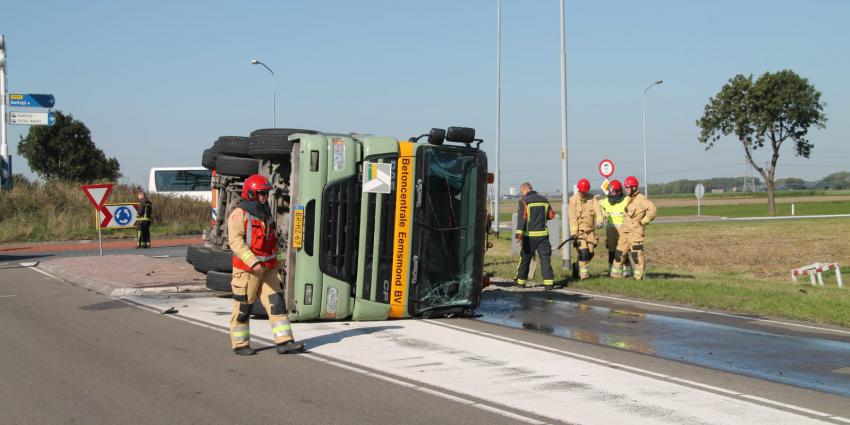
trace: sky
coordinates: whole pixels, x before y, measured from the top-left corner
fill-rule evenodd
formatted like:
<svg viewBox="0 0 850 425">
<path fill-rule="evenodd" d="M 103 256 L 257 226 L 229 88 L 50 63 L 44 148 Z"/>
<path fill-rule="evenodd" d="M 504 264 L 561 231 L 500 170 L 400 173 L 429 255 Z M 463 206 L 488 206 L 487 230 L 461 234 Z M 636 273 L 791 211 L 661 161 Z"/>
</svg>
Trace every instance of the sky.
<svg viewBox="0 0 850 425">
<path fill-rule="evenodd" d="M 200 165 L 202 151 L 221 135 L 247 135 L 252 129 L 272 127 L 272 87 L 277 82 L 277 127 L 307 128 L 329 132 L 357 132 L 406 138 L 428 132 L 431 127 L 466 126 L 475 128 L 489 157 L 491 171 L 496 167 L 496 0 L 441 0 L 419 1 L 380 0 L 182 1 L 27 1 L 6 2 L 0 15 L 0 32 L 6 36 L 9 93 L 54 93 L 57 108 L 85 122 L 97 146 L 120 161 L 124 182 L 146 185 L 150 167 Z M 776 176 L 817 180 L 833 172 L 850 170 L 850 25 L 850 1 L 841 0 L 589 1 L 566 1 L 569 185 L 584 177 L 601 184 L 596 165 L 604 158 L 614 161 L 618 179 L 633 174 L 643 182 L 642 95 L 652 81 L 664 80 L 646 94 L 646 145 L 649 182 L 748 175 L 740 142 L 728 137 L 708 152 L 697 140 L 696 122 L 708 101 L 730 77 L 791 69 L 807 79 L 822 93 L 828 128 L 809 132 L 815 147 L 809 160 L 795 157 L 790 145 L 783 148 Z M 502 0 L 500 171 L 502 193 L 526 180 L 542 191 L 557 191 L 561 185 L 560 29 L 558 0 Z M 17 145 L 27 126 L 9 126 L 9 152 L 14 155 L 14 172 L 33 176 L 24 159 L 17 155 Z M 256 57 L 276 72 L 275 81 L 264 68 L 249 64 Z"/>
</svg>

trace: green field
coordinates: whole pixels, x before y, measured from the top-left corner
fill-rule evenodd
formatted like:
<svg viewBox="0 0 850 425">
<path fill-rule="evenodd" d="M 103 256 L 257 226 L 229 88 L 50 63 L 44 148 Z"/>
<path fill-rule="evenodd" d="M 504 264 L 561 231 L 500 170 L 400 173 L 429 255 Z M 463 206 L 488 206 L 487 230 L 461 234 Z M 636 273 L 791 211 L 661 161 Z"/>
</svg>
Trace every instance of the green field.
<svg viewBox="0 0 850 425">
<path fill-rule="evenodd" d="M 701 207 L 701 215 L 710 216 L 733 217 L 763 217 L 768 215 L 766 206 L 762 204 L 740 204 L 736 205 L 706 205 Z M 824 202 L 801 202 L 795 203 L 795 215 L 819 215 L 850 214 L 850 201 L 826 201 Z M 676 216 L 697 215 L 697 206 L 668 206 L 658 208 L 658 216 Z M 776 203 L 777 216 L 791 216 L 791 204 L 783 203 Z"/>
<path fill-rule="evenodd" d="M 747 314 L 771 316 L 850 327 L 850 282 L 843 288 L 837 288 L 834 274 L 825 274 L 826 287 L 813 287 L 807 284 L 791 284 L 789 269 L 815 262 L 837 262 L 842 265 L 850 265 L 850 251 L 844 235 L 850 233 L 850 219 L 803 219 L 786 221 L 689 223 L 649 226 L 645 244 L 647 252 L 647 278 L 641 282 L 628 279 L 614 280 L 607 277 L 607 252 L 602 249 L 591 264 L 591 279 L 583 281 L 569 281 L 570 287 L 580 290 L 724 310 Z M 485 271 L 507 280 L 513 277 L 518 259 L 510 255 L 509 235 L 505 231 L 485 257 Z M 556 281 L 565 279 L 569 273 L 560 266 L 562 256 L 560 252 L 553 254 Z"/>
<path fill-rule="evenodd" d="M 769 216 L 766 203 L 746 203 L 722 205 L 701 205 L 701 215 L 708 216 L 733 217 L 764 217 Z M 794 202 L 794 215 L 821 215 L 850 214 L 850 200 L 823 200 L 819 197 L 818 200 Z M 662 200 L 658 209 L 658 217 L 673 216 L 697 216 L 697 206 L 664 206 Z M 500 208 L 500 222 L 510 221 L 513 213 L 517 211 L 517 203 L 501 203 Z M 791 203 L 782 202 L 776 202 L 777 216 L 791 216 Z M 552 206 L 556 213 L 560 213 L 560 200 L 552 200 Z M 729 202 L 734 202 L 735 198 L 731 198 Z M 674 198 L 661 198 L 665 199 L 676 199 Z"/>
</svg>

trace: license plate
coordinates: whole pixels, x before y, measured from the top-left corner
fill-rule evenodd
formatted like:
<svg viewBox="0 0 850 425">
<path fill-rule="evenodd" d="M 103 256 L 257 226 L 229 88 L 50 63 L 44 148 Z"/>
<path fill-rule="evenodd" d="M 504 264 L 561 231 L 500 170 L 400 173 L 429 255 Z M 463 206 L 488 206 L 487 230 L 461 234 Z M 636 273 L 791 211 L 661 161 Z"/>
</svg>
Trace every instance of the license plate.
<svg viewBox="0 0 850 425">
<path fill-rule="evenodd" d="M 302 247 L 303 239 L 303 228 L 304 206 L 298 206 L 294 212 L 294 219 L 292 239 L 292 247 L 297 249 Z"/>
</svg>

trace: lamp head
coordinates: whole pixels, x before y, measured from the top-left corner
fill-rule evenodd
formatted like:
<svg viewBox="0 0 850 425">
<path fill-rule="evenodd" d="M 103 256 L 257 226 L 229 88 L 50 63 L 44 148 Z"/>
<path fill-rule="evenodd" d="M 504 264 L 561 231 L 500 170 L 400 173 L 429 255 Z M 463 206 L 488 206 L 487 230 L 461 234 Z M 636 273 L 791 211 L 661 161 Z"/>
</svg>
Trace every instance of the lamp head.
<svg viewBox="0 0 850 425">
<path fill-rule="evenodd" d="M 253 59 L 250 61 L 252 62 L 250 63 L 255 65 L 260 63 L 261 62 L 255 59 Z"/>
<path fill-rule="evenodd" d="M 655 84 L 662 84 L 663 82 L 663 80 L 659 80 L 654 83 Z"/>
</svg>

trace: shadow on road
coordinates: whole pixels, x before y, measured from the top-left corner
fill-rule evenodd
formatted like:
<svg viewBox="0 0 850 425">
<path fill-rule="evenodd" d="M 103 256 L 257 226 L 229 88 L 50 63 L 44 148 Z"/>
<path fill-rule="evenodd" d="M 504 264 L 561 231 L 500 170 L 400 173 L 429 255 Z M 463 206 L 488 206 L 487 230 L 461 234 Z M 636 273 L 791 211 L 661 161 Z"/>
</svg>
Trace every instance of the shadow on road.
<svg viewBox="0 0 850 425">
<path fill-rule="evenodd" d="M 53 257 L 53 255 L 45 254 L 28 254 L 8 255 L 0 254 L 0 262 L 9 262 L 14 263 L 36 259 L 42 259 L 48 257 Z M 2 268 L 6 268 L 19 267 L 18 263 L 13 265 L 9 264 Z"/>
<path fill-rule="evenodd" d="M 89 311 L 102 311 L 133 307 L 133 305 L 122 301 L 116 300 L 111 300 L 103 302 L 79 307 L 80 310 Z"/>
<path fill-rule="evenodd" d="M 395 329 L 401 329 L 401 326 L 391 325 L 386 326 L 378 326 L 361 328 L 357 328 L 340 331 L 324 335 L 301 340 L 308 351 L 315 348 L 328 344 L 338 343 L 339 342 L 346 338 L 363 335 Z"/>
</svg>

